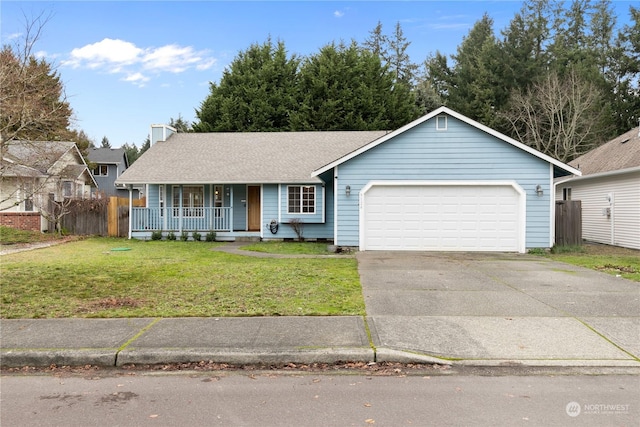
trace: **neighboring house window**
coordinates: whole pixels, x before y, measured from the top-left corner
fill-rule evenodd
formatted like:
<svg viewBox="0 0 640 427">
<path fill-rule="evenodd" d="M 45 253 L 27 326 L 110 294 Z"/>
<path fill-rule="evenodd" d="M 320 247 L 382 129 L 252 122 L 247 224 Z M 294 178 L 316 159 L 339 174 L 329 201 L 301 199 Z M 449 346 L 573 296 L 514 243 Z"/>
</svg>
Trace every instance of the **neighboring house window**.
<svg viewBox="0 0 640 427">
<path fill-rule="evenodd" d="M 33 196 L 33 187 L 30 183 L 26 183 L 22 191 L 24 192 L 24 211 L 29 212 L 34 211 Z M 20 194 L 20 192 L 17 193 Z"/>
<path fill-rule="evenodd" d="M 165 200 L 164 189 L 164 185 L 159 185 L 159 200 L 160 216 L 162 217 L 164 216 Z"/>
<path fill-rule="evenodd" d="M 571 188 L 563 188 L 563 200 L 571 200 Z"/>
<path fill-rule="evenodd" d="M 62 186 L 62 193 L 63 197 L 68 198 L 72 197 L 73 195 L 73 182 L 69 181 L 63 181 Z"/>
<path fill-rule="evenodd" d="M 203 209 L 204 205 L 204 186 L 184 186 L 182 190 L 182 198 L 183 216 L 194 217 L 203 217 L 204 213 Z M 178 208 L 180 207 L 180 186 L 173 186 L 173 196 L 174 216 L 178 216 L 179 214 Z"/>
<path fill-rule="evenodd" d="M 108 176 L 108 165 L 98 165 L 93 171 L 94 176 Z"/>
<path fill-rule="evenodd" d="M 311 214 L 315 213 L 315 186 L 288 186 L 288 213 L 307 213 Z"/>
<path fill-rule="evenodd" d="M 440 131 L 447 130 L 447 116 L 437 116 L 436 119 L 436 130 Z"/>
</svg>

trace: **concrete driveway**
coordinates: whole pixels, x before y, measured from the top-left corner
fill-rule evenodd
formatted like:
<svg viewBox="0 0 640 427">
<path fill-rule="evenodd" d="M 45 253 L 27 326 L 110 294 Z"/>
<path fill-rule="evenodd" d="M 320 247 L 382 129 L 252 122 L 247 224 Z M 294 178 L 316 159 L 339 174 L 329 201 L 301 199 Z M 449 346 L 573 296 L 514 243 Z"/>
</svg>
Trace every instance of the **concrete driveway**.
<svg viewBox="0 0 640 427">
<path fill-rule="evenodd" d="M 378 360 L 383 359 L 386 351 L 439 357 L 495 365 L 497 361 L 507 364 L 525 362 L 529 365 L 583 365 L 640 366 L 640 283 L 530 255 L 508 254 L 409 252 L 387 252 L 367 251 L 358 254 L 359 269 L 372 337 L 378 351 Z"/>
</svg>

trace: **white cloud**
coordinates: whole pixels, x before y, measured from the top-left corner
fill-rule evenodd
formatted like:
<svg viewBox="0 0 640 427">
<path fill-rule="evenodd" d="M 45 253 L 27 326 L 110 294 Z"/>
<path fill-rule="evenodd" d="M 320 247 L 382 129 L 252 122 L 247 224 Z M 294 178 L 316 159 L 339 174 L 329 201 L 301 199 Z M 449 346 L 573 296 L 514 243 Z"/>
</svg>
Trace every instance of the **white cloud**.
<svg viewBox="0 0 640 427">
<path fill-rule="evenodd" d="M 121 65 L 132 64 L 139 60 L 143 50 L 137 47 L 132 43 L 117 39 L 112 39 L 106 38 L 101 41 L 96 43 L 87 45 L 80 48 L 76 48 L 71 51 L 70 58 L 65 65 L 69 65 L 75 68 L 82 66 L 84 64 L 90 68 L 96 68 L 103 65 L 116 64 Z"/>
<path fill-rule="evenodd" d="M 332 14 L 337 18 L 342 18 L 345 14 L 345 12 L 343 11 L 337 10 Z"/>
<path fill-rule="evenodd" d="M 72 50 L 68 59 L 62 62 L 62 65 L 77 68 L 82 67 L 92 69 L 99 69 L 104 72 L 115 74 L 126 74 L 122 80 L 141 85 L 151 80 L 147 73 L 159 74 L 164 72 L 181 73 L 190 69 L 205 70 L 213 66 L 216 60 L 210 56 L 207 50 L 197 51 L 192 46 L 180 46 L 176 44 L 172 44 L 154 48 L 140 48 L 133 43 L 118 39 L 105 38 L 101 41 L 78 48 Z"/>
</svg>

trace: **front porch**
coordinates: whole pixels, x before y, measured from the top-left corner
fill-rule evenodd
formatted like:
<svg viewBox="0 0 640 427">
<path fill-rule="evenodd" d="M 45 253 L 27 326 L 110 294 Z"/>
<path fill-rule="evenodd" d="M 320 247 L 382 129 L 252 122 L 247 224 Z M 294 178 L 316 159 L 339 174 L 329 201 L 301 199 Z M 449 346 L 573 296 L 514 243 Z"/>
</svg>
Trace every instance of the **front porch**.
<svg viewBox="0 0 640 427">
<path fill-rule="evenodd" d="M 233 208 L 229 207 L 218 207 L 174 208 L 176 207 L 164 208 L 133 207 L 131 213 L 131 232 L 156 231 L 179 232 L 188 231 L 207 232 L 211 231 L 220 232 L 233 232 Z"/>
<path fill-rule="evenodd" d="M 216 241 L 255 241 L 261 239 L 261 232 L 234 229 L 233 222 L 233 207 L 169 208 L 155 208 L 133 207 L 131 213 L 131 237 L 141 239 L 150 239 L 153 233 L 158 231 L 162 232 L 164 238 L 171 232 L 175 234 L 198 232 L 203 235 L 212 231 L 216 232 Z"/>
</svg>

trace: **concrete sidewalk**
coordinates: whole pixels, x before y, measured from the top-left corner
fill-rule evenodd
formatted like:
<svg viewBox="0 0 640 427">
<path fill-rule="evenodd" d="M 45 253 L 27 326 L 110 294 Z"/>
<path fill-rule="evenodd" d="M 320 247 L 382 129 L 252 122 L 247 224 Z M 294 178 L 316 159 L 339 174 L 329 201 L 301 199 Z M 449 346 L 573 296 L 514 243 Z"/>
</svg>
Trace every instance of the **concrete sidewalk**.
<svg viewBox="0 0 640 427">
<path fill-rule="evenodd" d="M 94 365 L 104 366 L 205 361 L 234 364 L 332 363 L 340 361 L 376 361 L 474 365 L 479 366 L 565 366 L 640 367 L 638 341 L 618 344 L 590 327 L 574 319 L 546 318 L 542 319 L 463 316 L 449 317 L 415 317 L 405 316 L 355 317 L 282 317 L 131 319 L 47 319 L 1 320 L 1 362 L 3 366 Z M 637 327 L 637 322 L 624 322 L 606 324 L 614 338 L 617 331 Z"/>
</svg>

